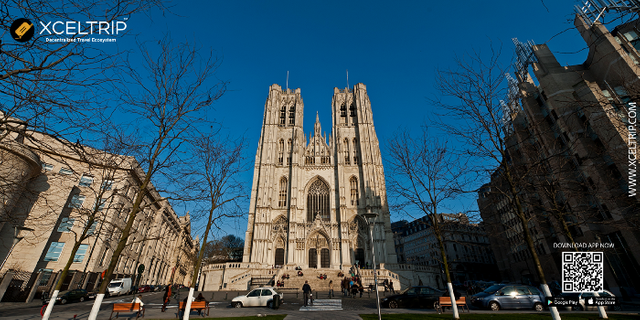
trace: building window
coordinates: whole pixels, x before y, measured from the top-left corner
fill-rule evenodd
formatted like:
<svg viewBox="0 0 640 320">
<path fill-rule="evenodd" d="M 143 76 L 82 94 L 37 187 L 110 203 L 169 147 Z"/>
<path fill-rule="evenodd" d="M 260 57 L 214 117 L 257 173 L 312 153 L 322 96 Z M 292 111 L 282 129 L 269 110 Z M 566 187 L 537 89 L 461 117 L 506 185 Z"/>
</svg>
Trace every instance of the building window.
<svg viewBox="0 0 640 320">
<path fill-rule="evenodd" d="M 354 150 L 353 151 L 353 163 L 354 165 L 358 165 L 359 161 L 358 160 L 359 157 L 357 139 L 355 138 L 353 139 L 353 143 L 352 145 Z"/>
<path fill-rule="evenodd" d="M 346 120 L 347 114 L 347 110 L 345 105 L 343 105 L 340 107 L 341 117 L 342 118 L 344 124 L 345 123 L 347 122 Z"/>
<path fill-rule="evenodd" d="M 42 274 L 41 278 L 40 276 L 39 286 L 46 286 L 48 283 L 51 277 L 53 270 L 54 269 L 39 269 L 39 273 L 40 271 Z"/>
<path fill-rule="evenodd" d="M 279 199 L 278 206 L 283 209 L 286 205 L 287 199 L 287 178 L 283 177 L 280 181 L 280 186 Z"/>
<path fill-rule="evenodd" d="M 64 175 L 69 175 L 73 174 L 73 171 L 70 169 L 65 167 L 60 169 L 59 174 Z"/>
<path fill-rule="evenodd" d="M 283 164 L 283 160 L 284 144 L 284 140 L 282 139 L 281 138 L 279 142 L 278 153 L 278 164 L 281 165 Z"/>
<path fill-rule="evenodd" d="M 98 224 L 98 221 L 94 221 L 90 227 L 87 232 L 87 236 L 88 234 L 89 236 L 94 234 Z"/>
<path fill-rule="evenodd" d="M 81 244 L 76 252 L 76 253 L 73 260 L 74 263 L 78 263 L 83 261 L 84 259 L 84 257 L 89 246 L 88 244 Z"/>
<path fill-rule="evenodd" d="M 287 164 L 291 164 L 291 160 L 292 146 L 292 140 L 290 139 L 288 139 L 286 153 L 288 155 L 287 160 Z"/>
<path fill-rule="evenodd" d="M 86 187 L 90 187 L 92 184 L 94 180 L 94 179 L 92 176 L 84 174 L 80 179 L 79 186 Z"/>
<path fill-rule="evenodd" d="M 45 256 L 44 261 L 57 261 L 61 254 L 64 244 L 63 242 L 52 242 Z"/>
<path fill-rule="evenodd" d="M 54 167 L 54 165 L 52 164 L 46 163 L 42 163 L 42 167 L 44 171 L 52 171 Z"/>
<path fill-rule="evenodd" d="M 357 115 L 356 108 L 355 104 L 351 104 L 350 109 L 350 116 L 352 117 L 356 117 Z"/>
<path fill-rule="evenodd" d="M 289 109 L 289 125 L 294 125 L 295 123 L 295 106 L 291 106 Z"/>
<path fill-rule="evenodd" d="M 57 230 L 59 232 L 69 232 L 72 230 L 75 220 L 76 219 L 70 218 L 62 218 L 62 220 Z"/>
<path fill-rule="evenodd" d="M 359 205 L 359 198 L 358 185 L 357 178 L 353 177 L 352 176 L 350 180 L 351 192 L 351 204 L 352 206 L 356 206 Z"/>
<path fill-rule="evenodd" d="M 106 191 L 108 191 L 112 189 L 112 186 L 114 181 L 112 180 L 103 180 L 101 188 Z"/>
<path fill-rule="evenodd" d="M 102 211 L 106 205 L 106 203 L 108 199 L 106 198 L 102 198 L 98 201 L 96 201 L 95 206 L 95 208 L 94 206 L 96 212 Z"/>
<path fill-rule="evenodd" d="M 322 180 L 318 179 L 312 183 L 308 191 L 307 204 L 308 211 L 307 216 L 307 221 L 313 221 L 317 217 L 318 217 L 324 220 L 330 220 L 329 211 L 330 213 L 329 196 L 329 187 Z"/>
<path fill-rule="evenodd" d="M 636 32 L 634 31 L 630 31 L 626 33 L 624 33 L 624 35 L 625 37 L 636 50 L 637 51 L 640 53 L 640 38 Z"/>
<path fill-rule="evenodd" d="M 70 208 L 81 208 L 85 199 L 85 196 L 76 194 L 74 194 L 68 206 Z"/>
<path fill-rule="evenodd" d="M 344 144 L 345 150 L 344 149 L 345 155 L 345 164 L 350 164 L 350 154 L 349 143 L 349 139 L 345 138 L 344 140 Z"/>
<path fill-rule="evenodd" d="M 285 125 L 286 117 L 286 108 L 284 105 L 281 109 L 280 114 L 280 125 L 283 126 Z"/>
</svg>

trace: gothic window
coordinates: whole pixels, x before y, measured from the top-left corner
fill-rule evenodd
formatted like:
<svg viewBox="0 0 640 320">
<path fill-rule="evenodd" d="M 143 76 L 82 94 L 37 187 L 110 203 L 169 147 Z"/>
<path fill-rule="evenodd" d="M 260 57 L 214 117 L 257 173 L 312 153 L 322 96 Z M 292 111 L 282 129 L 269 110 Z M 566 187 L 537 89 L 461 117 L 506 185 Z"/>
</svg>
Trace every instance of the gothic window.
<svg viewBox="0 0 640 320">
<path fill-rule="evenodd" d="M 359 161 L 358 162 L 359 155 L 358 150 L 359 150 L 356 137 L 355 139 L 354 137 L 353 142 L 353 150 L 354 148 L 353 155 L 353 161 L 354 165 L 358 165 Z"/>
<path fill-rule="evenodd" d="M 278 164 L 281 165 L 283 164 L 283 160 L 284 144 L 284 140 L 282 139 L 281 138 L 279 142 L 278 153 Z"/>
<path fill-rule="evenodd" d="M 357 115 L 356 111 L 356 107 L 355 104 L 351 104 L 350 109 L 350 116 L 352 117 L 356 117 Z"/>
<path fill-rule="evenodd" d="M 284 105 L 281 109 L 280 114 L 280 125 L 283 126 L 284 126 L 286 122 L 285 123 L 286 117 L 286 108 Z"/>
<path fill-rule="evenodd" d="M 289 110 L 289 125 L 295 125 L 295 106 L 291 106 Z"/>
<path fill-rule="evenodd" d="M 279 198 L 278 207 L 283 208 L 286 206 L 287 198 L 287 178 L 283 177 L 280 181 L 280 185 Z"/>
<path fill-rule="evenodd" d="M 343 123 L 347 123 L 347 110 L 345 105 L 342 105 L 340 108 L 342 121 Z"/>
<path fill-rule="evenodd" d="M 345 150 L 345 164 L 350 164 L 350 154 L 349 145 L 349 141 L 346 137 L 344 140 Z"/>
<path fill-rule="evenodd" d="M 287 160 L 287 164 L 291 164 L 291 159 L 292 147 L 291 149 L 292 144 L 292 140 L 290 139 L 289 138 L 287 145 L 286 154 L 288 155 Z"/>
<path fill-rule="evenodd" d="M 315 180 L 309 188 L 307 199 L 307 221 L 313 221 L 317 216 L 324 220 L 330 220 L 329 197 L 329 188 L 326 183 L 319 179 Z"/>
<path fill-rule="evenodd" d="M 351 193 L 351 205 L 353 206 L 357 206 L 359 203 L 359 198 L 358 185 L 357 178 L 355 177 L 351 177 L 350 181 Z"/>
</svg>

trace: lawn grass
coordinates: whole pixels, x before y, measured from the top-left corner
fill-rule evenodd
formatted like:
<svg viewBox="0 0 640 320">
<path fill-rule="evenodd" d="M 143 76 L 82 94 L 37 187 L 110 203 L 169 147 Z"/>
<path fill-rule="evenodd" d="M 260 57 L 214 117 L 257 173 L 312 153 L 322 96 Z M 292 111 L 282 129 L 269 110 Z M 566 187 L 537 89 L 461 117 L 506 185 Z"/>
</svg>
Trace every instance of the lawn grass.
<svg viewBox="0 0 640 320">
<path fill-rule="evenodd" d="M 460 319 L 479 320 L 508 320 L 512 319 L 525 320 L 544 320 L 552 319 L 550 314 L 511 314 L 507 313 L 479 314 L 466 314 L 460 313 Z M 382 320 L 403 320 L 426 319 L 454 319 L 451 313 L 447 314 L 382 314 Z M 598 314 L 561 314 L 562 320 L 600 320 Z M 640 319 L 639 315 L 608 315 L 610 320 L 636 320 Z M 377 320 L 378 318 L 377 314 L 360 314 L 363 320 Z"/>
<path fill-rule="evenodd" d="M 201 318 L 199 317 L 196 319 L 201 320 L 280 320 L 284 319 L 287 315 L 266 315 L 262 317 L 255 316 L 241 317 L 235 317 L 213 318 Z M 167 320 L 165 319 L 158 319 L 161 320 Z"/>
</svg>

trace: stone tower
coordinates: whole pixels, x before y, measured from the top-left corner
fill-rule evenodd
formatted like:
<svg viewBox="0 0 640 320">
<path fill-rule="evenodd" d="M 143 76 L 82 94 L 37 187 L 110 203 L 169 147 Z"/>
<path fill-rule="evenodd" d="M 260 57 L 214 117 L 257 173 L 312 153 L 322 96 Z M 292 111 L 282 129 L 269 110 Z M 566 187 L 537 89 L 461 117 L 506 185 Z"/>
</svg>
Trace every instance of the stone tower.
<svg viewBox="0 0 640 320">
<path fill-rule="evenodd" d="M 335 89 L 332 101 L 332 130 L 329 136 L 323 133 L 317 113 L 313 132 L 308 138 L 304 133 L 302 124 L 304 107 L 300 89 L 284 90 L 274 83 L 270 88 L 265 107 L 263 125 L 256 156 L 251 199 L 245 243 L 243 262 L 259 263 L 264 266 L 279 265 L 293 265 L 305 268 L 328 268 L 339 269 L 358 263 L 362 265 L 371 264 L 371 252 L 369 232 L 365 219 L 361 215 L 367 212 L 379 213 L 374 228 L 374 240 L 377 263 L 396 263 L 387 201 L 383 167 L 374 125 L 370 101 L 364 84 L 357 84 L 351 89 Z"/>
</svg>

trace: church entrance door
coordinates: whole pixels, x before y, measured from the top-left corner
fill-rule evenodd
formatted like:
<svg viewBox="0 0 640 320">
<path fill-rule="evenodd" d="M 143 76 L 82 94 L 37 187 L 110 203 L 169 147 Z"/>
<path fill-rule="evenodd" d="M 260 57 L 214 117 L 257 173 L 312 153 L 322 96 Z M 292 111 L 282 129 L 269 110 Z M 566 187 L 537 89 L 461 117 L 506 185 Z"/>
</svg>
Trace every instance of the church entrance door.
<svg viewBox="0 0 640 320">
<path fill-rule="evenodd" d="M 321 249 L 321 268 L 329 268 L 330 266 L 330 260 L 329 249 L 325 248 Z"/>
<path fill-rule="evenodd" d="M 309 262 L 309 268 L 317 268 L 317 252 L 316 248 L 312 248 L 310 249 L 309 250 L 309 258 L 308 256 Z"/>
<path fill-rule="evenodd" d="M 364 249 L 362 248 L 357 248 L 355 254 L 355 261 L 361 265 L 365 265 L 364 260 L 365 260 L 365 256 Z"/>
<path fill-rule="evenodd" d="M 277 248 L 275 252 L 275 265 L 278 266 L 283 266 L 284 264 L 284 249 L 282 248 Z"/>
</svg>

